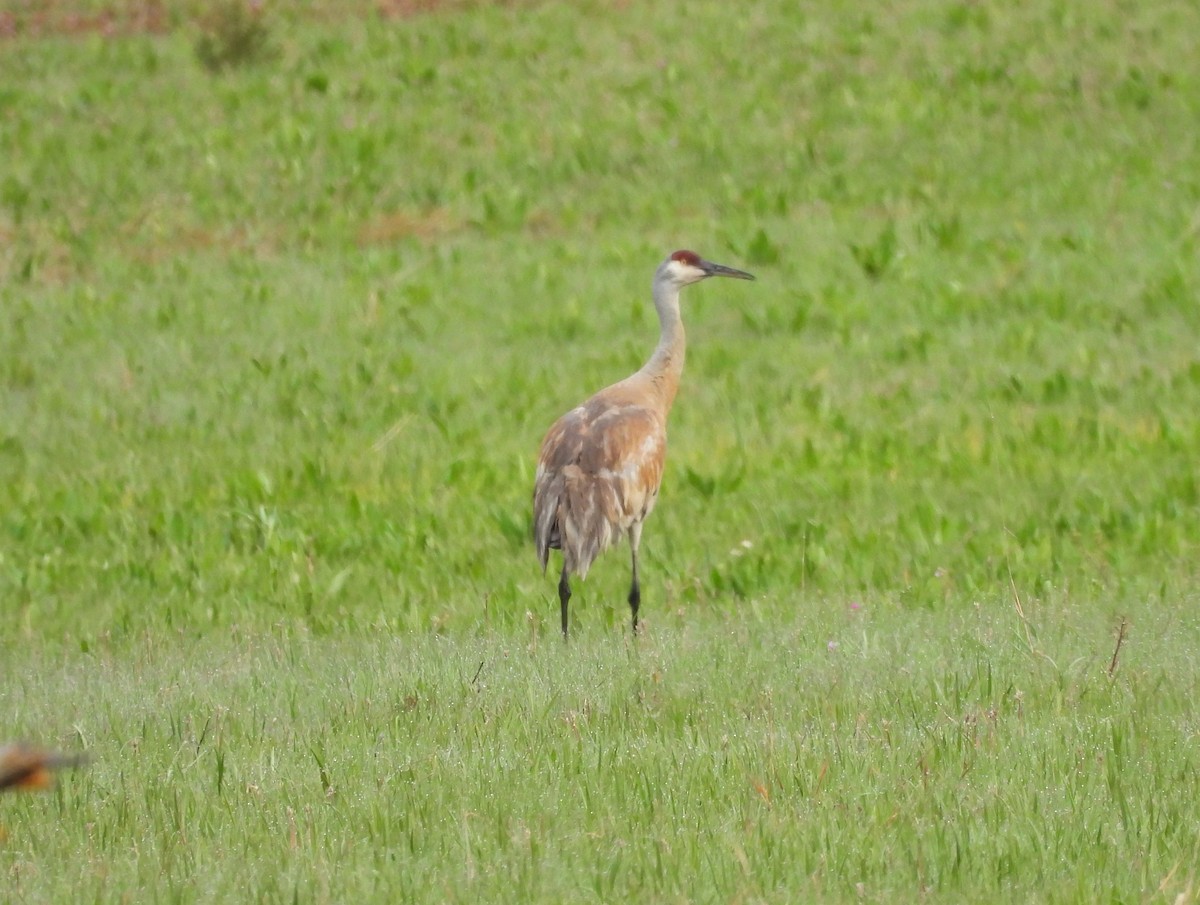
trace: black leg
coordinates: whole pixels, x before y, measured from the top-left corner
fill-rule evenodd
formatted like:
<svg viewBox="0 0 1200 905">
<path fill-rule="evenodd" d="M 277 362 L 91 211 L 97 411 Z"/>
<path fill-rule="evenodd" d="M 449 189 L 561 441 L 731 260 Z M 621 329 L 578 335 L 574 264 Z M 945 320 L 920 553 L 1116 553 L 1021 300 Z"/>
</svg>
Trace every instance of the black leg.
<svg viewBox="0 0 1200 905">
<path fill-rule="evenodd" d="M 566 640 L 568 635 L 568 604 L 571 594 L 569 582 L 568 572 L 564 564 L 558 588 L 561 607 L 561 627 L 564 640 Z"/>
<path fill-rule="evenodd" d="M 632 555 L 632 576 L 631 587 L 628 598 L 632 616 L 632 631 L 636 636 L 638 629 L 638 613 L 640 605 L 640 589 L 638 576 L 637 547 L 634 545 Z"/>
</svg>

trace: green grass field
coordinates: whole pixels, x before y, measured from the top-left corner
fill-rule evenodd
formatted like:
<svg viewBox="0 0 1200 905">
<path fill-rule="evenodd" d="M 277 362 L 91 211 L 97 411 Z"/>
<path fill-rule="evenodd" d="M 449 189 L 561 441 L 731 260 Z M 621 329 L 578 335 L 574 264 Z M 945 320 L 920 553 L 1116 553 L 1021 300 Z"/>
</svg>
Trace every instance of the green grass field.
<svg viewBox="0 0 1200 905">
<path fill-rule="evenodd" d="M 1200 568 L 1200 10 L 1188 2 L 856 3 L 463 3 L 405 18 L 329 2 L 267 11 L 268 52 L 257 64 L 207 71 L 194 7 L 167 3 L 161 33 L 32 27 L 28 3 L 1 3 L 0 89 L 0 732 L 92 754 L 50 794 L 0 799 L 2 900 L 58 902 L 1200 902 Z M 709 282 L 684 295 L 690 345 L 662 497 L 643 539 L 643 636 L 628 635 L 626 549 L 610 552 L 575 590 L 572 643 L 560 642 L 554 577 L 539 574 L 528 527 L 534 456 L 544 430 L 565 409 L 641 365 L 657 337 L 648 286 L 656 263 L 680 246 L 758 275 L 756 284 Z"/>
</svg>

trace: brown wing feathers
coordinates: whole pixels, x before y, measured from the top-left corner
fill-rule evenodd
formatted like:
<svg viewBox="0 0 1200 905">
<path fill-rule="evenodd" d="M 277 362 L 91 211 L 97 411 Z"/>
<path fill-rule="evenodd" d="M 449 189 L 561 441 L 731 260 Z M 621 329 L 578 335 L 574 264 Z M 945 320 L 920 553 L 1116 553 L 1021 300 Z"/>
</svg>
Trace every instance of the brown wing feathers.
<svg viewBox="0 0 1200 905">
<path fill-rule="evenodd" d="M 550 548 L 562 548 L 567 571 L 584 577 L 593 561 L 652 510 L 661 479 L 666 433 L 660 416 L 651 409 L 632 402 L 612 400 L 602 393 L 557 421 L 543 440 L 534 495 L 535 533 L 539 559 L 545 569 Z"/>
</svg>

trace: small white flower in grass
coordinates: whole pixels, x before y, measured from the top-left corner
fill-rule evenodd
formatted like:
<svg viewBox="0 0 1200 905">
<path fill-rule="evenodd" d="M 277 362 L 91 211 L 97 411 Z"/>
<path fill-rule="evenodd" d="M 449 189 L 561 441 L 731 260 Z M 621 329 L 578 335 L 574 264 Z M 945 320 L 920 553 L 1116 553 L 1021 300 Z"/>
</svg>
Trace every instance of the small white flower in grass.
<svg viewBox="0 0 1200 905">
<path fill-rule="evenodd" d="M 840 645 L 836 640 L 829 640 L 827 643 L 827 651 L 831 653 L 835 652 L 839 649 Z"/>
</svg>

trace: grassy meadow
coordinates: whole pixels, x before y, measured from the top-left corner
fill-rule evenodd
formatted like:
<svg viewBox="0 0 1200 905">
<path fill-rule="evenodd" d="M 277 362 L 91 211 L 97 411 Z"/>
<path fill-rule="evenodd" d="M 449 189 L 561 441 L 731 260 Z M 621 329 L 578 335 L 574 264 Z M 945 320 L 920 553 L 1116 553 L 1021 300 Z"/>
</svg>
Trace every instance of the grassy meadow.
<svg viewBox="0 0 1200 905">
<path fill-rule="evenodd" d="M 171 0 L 106 32 L 0 1 L 0 668 L 0 734 L 90 752 L 93 762 L 45 795 L 0 799 L 2 899 L 16 903 L 77 902 L 1200 902 L 1200 304 L 1200 10 L 1186 2 L 797 4 L 785 2 L 267 4 L 258 58 L 205 66 L 227 38 L 219 13 Z M 535 452 L 558 414 L 641 364 L 657 339 L 649 284 L 656 263 L 681 246 L 758 275 L 756 284 L 711 281 L 684 293 L 690 344 L 662 496 L 642 539 L 643 635 L 628 635 L 627 549 L 610 552 L 575 590 L 571 644 L 560 641 L 554 577 L 539 573 L 528 524 Z M 123 7 L 79 0 L 88 16 Z"/>
</svg>

